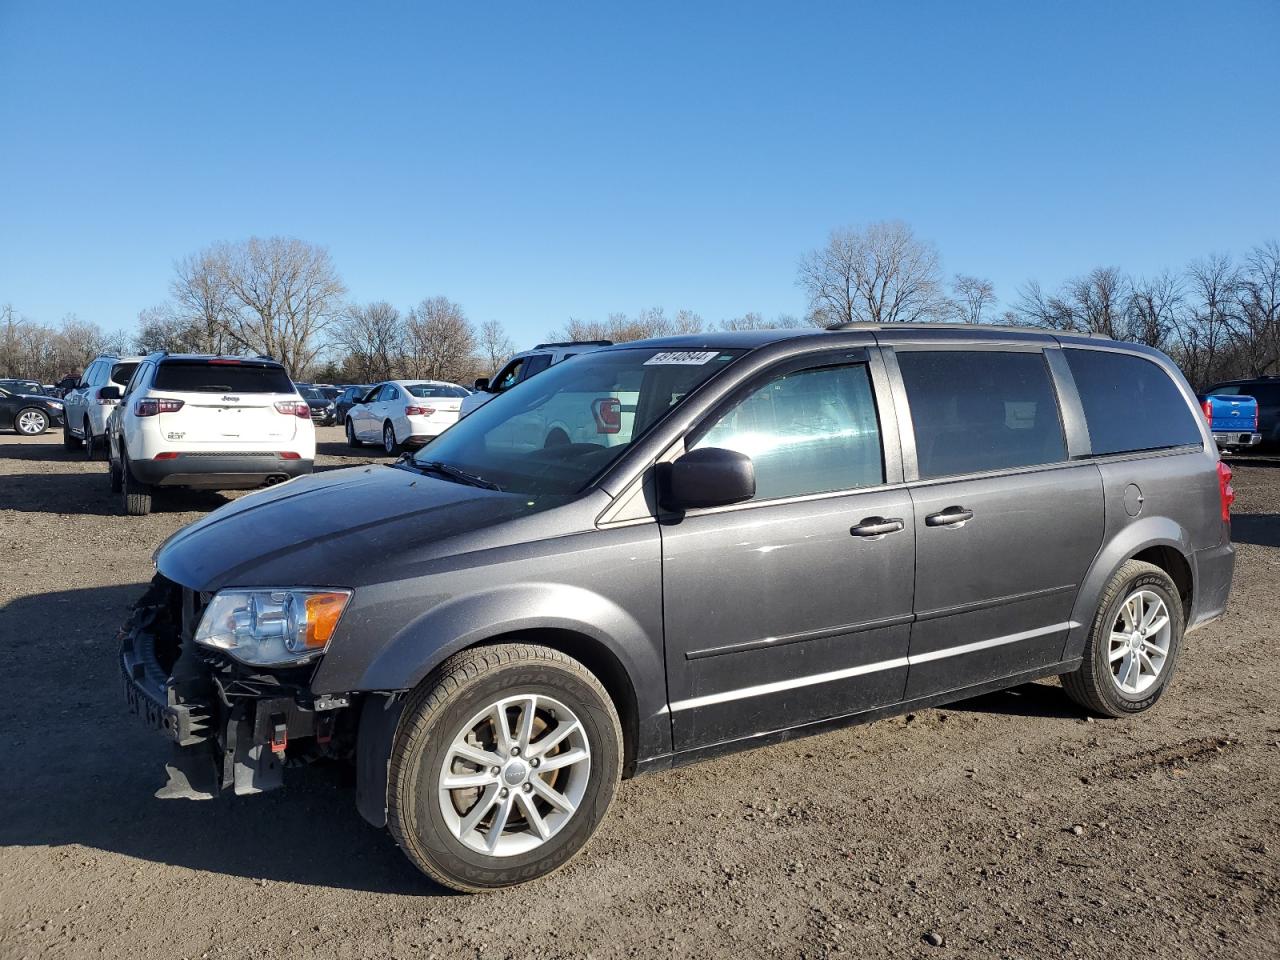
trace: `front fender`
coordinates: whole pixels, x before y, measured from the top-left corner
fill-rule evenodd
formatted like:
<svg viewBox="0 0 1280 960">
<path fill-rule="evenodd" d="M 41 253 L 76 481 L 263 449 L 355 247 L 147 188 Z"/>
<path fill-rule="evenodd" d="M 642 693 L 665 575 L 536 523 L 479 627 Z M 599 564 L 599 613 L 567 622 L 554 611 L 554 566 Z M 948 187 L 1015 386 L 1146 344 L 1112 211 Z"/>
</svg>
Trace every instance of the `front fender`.
<svg viewBox="0 0 1280 960">
<path fill-rule="evenodd" d="M 1085 577 L 1078 592 L 1071 620 L 1078 625 L 1069 632 L 1061 659 L 1068 660 L 1080 657 L 1097 613 L 1107 583 L 1123 563 L 1142 551 L 1155 547 L 1168 547 L 1176 550 L 1191 566 L 1192 540 L 1188 531 L 1169 517 L 1152 516 L 1134 520 L 1106 540 Z"/>
</svg>

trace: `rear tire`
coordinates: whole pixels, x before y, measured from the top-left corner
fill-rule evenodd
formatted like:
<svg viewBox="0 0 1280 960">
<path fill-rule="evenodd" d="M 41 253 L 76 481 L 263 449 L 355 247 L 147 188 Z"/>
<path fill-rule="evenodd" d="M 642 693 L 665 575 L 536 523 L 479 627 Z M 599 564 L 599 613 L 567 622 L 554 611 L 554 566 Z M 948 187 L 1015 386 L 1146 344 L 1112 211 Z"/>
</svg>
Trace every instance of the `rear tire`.
<svg viewBox="0 0 1280 960">
<path fill-rule="evenodd" d="M 547 875 L 562 866 L 584 846 L 600 824 L 618 787 L 623 757 L 622 733 L 614 705 L 604 687 L 581 663 L 554 649 L 527 644 L 507 644 L 468 649 L 446 660 L 411 694 L 393 744 L 388 781 L 388 826 L 404 853 L 420 870 L 441 885 L 464 892 L 477 892 L 510 886 Z M 507 743 L 498 738 L 497 717 L 503 718 Z"/>
<path fill-rule="evenodd" d="M 94 436 L 90 422 L 86 420 L 83 426 L 84 436 L 83 443 L 86 460 L 92 461 L 98 458 L 98 445 Z"/>
<path fill-rule="evenodd" d="M 136 480 L 132 474 L 128 461 L 124 459 L 121 464 L 121 490 L 123 497 L 123 506 L 125 515 L 134 516 L 145 516 L 151 512 L 153 500 L 152 487 Z"/>
<path fill-rule="evenodd" d="M 1182 602 L 1176 586 L 1164 569 L 1143 561 L 1129 560 L 1119 568 L 1105 589 L 1085 647 L 1081 667 L 1059 679 L 1070 698 L 1087 709 L 1104 716 L 1115 718 L 1142 712 L 1154 705 L 1171 682 L 1185 627 Z"/>
<path fill-rule="evenodd" d="M 383 429 L 383 446 L 384 452 L 388 455 L 395 455 L 399 449 L 400 445 L 396 439 L 394 427 L 390 422 L 385 422 Z"/>
<path fill-rule="evenodd" d="M 348 446 L 352 448 L 359 448 L 363 446 L 363 442 L 357 436 L 355 432 L 353 423 L 351 419 L 347 418 L 345 423 L 345 427 Z"/>
</svg>

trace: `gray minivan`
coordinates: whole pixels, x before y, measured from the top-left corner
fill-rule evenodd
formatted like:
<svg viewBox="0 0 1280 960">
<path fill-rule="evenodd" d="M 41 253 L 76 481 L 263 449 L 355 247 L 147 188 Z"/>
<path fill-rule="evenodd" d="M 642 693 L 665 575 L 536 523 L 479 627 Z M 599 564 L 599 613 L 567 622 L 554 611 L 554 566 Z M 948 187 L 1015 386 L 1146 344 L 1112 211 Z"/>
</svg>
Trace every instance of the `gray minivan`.
<svg viewBox="0 0 1280 960">
<path fill-rule="evenodd" d="M 1147 347 L 1017 328 L 853 324 L 827 330 L 714 333 L 618 345 L 591 352 L 504 392 L 410 457 L 301 478 L 229 504 L 171 537 L 156 553 L 157 575 L 125 630 L 121 655 L 130 705 L 176 744 L 161 797 L 253 793 L 280 785 L 285 760 L 354 758 L 359 813 L 391 832 L 413 863 L 443 885 L 473 892 L 544 876 L 573 856 L 602 821 L 620 777 L 933 705 L 1055 674 L 1084 709 L 1113 718 L 1149 709 L 1168 687 L 1184 634 L 1223 613 L 1231 583 L 1230 480 L 1186 381 L 1167 357 Z M 544 444 L 550 413 L 569 419 L 568 442 Z"/>
</svg>

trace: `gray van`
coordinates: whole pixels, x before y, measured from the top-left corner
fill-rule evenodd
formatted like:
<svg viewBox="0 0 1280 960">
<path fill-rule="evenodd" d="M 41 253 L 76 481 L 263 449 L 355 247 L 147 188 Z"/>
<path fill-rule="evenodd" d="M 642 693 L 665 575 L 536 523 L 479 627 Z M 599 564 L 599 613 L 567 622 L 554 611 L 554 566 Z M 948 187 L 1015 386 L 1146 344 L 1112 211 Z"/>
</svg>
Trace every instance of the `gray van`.
<svg viewBox="0 0 1280 960">
<path fill-rule="evenodd" d="M 604 347 L 517 384 L 399 463 L 326 472 L 247 496 L 177 533 L 156 554 L 158 574 L 125 629 L 121 657 L 130 705 L 175 744 L 162 797 L 252 793 L 280 785 L 285 760 L 354 758 L 357 808 L 370 823 L 387 826 L 411 861 L 442 885 L 475 892 L 549 874 L 583 846 L 603 818 L 621 777 L 934 705 L 1056 674 L 1084 710 L 1112 718 L 1148 710 L 1168 688 L 1184 634 L 1222 614 L 1232 581 L 1231 484 L 1189 385 L 1167 357 L 1147 347 L 1017 328 L 848 324 L 829 330 L 714 333 Z M 567 395 L 577 397 L 570 443 L 528 444 L 523 427 Z"/>
</svg>

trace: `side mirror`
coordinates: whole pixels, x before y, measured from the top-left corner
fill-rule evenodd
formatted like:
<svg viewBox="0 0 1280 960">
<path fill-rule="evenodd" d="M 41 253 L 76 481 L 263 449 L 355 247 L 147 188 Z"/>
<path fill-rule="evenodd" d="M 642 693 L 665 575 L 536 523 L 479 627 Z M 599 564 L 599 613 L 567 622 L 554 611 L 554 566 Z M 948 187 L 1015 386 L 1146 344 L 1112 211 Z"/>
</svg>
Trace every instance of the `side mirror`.
<svg viewBox="0 0 1280 960">
<path fill-rule="evenodd" d="M 487 391 L 490 384 L 489 378 L 482 377 L 476 379 L 474 382 L 474 389 L 477 391 Z"/>
<path fill-rule="evenodd" d="M 98 398 L 101 400 L 121 400 L 121 391 L 120 387 L 113 385 L 109 385 L 100 388 L 98 391 Z"/>
<path fill-rule="evenodd" d="M 660 474 L 662 506 L 675 510 L 683 510 L 688 508 L 721 506 L 750 500 L 755 495 L 756 487 L 754 467 L 750 457 L 736 451 L 713 447 L 692 450 L 672 463 L 666 464 Z"/>
</svg>

